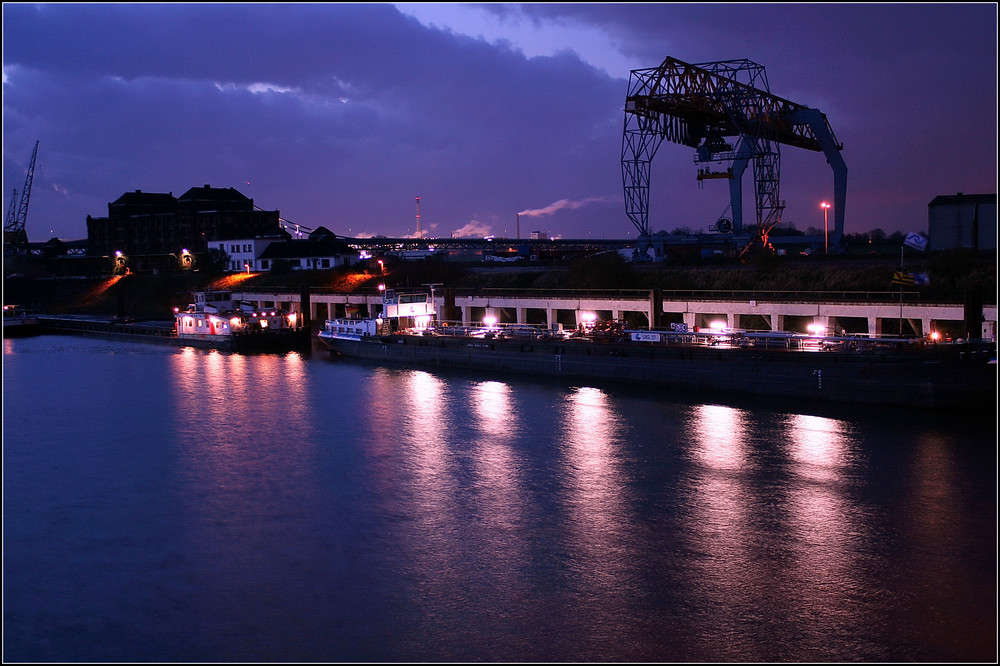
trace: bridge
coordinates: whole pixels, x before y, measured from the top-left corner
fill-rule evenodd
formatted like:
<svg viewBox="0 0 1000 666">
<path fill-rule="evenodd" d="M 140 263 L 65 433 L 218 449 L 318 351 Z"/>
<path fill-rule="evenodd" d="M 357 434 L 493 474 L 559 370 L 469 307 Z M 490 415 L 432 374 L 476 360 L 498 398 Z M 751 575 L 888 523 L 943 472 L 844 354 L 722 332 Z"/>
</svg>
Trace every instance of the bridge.
<svg viewBox="0 0 1000 666">
<path fill-rule="evenodd" d="M 510 289 L 459 289 L 436 287 L 430 289 L 440 319 L 456 324 L 477 325 L 487 316 L 494 316 L 499 323 L 574 328 L 581 324 L 589 313 L 605 319 L 625 320 L 632 328 L 667 329 L 673 324 L 686 324 L 690 330 L 721 323 L 732 329 L 809 332 L 811 327 L 822 326 L 828 334 L 925 336 L 935 331 L 951 331 L 957 337 L 996 339 L 997 305 L 982 305 L 982 330 L 970 330 L 976 317 L 964 303 L 930 303 L 917 301 L 917 292 L 801 292 L 777 291 L 581 290 L 548 290 L 544 292 Z M 256 289 L 243 291 L 233 290 L 233 298 L 254 303 L 259 307 L 280 307 L 301 313 L 305 296 L 311 322 L 354 314 L 371 316 L 381 312 L 382 302 L 380 292 L 337 293 L 319 288 L 300 292 Z"/>
</svg>

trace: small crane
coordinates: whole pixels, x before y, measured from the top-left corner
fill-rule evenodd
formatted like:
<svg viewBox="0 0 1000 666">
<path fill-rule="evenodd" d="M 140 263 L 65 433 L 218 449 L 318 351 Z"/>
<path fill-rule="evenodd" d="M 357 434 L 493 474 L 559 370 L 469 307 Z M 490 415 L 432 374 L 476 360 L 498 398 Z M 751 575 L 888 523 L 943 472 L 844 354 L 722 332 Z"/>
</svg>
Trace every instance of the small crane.
<svg viewBox="0 0 1000 666">
<path fill-rule="evenodd" d="M 13 192 L 4 227 L 4 254 L 24 255 L 28 254 L 28 242 L 25 225 L 39 141 L 36 141 L 27 172 L 24 186 L 18 202 L 18 194 L 15 188 Z"/>
</svg>

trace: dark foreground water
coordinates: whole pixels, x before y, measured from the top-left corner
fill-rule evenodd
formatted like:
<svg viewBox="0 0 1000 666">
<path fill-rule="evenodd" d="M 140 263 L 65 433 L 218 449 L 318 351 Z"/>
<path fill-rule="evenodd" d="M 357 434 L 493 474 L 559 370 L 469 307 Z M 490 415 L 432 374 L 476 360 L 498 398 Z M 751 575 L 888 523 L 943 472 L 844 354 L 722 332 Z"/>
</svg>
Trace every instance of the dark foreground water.
<svg viewBox="0 0 1000 666">
<path fill-rule="evenodd" d="M 410 370 L 331 360 L 326 353 L 253 356 L 59 336 L 3 341 L 4 661 L 995 661 L 997 637 L 997 507 L 996 422 L 904 411 L 807 411 L 789 404 L 725 406 L 628 389 Z"/>
</svg>

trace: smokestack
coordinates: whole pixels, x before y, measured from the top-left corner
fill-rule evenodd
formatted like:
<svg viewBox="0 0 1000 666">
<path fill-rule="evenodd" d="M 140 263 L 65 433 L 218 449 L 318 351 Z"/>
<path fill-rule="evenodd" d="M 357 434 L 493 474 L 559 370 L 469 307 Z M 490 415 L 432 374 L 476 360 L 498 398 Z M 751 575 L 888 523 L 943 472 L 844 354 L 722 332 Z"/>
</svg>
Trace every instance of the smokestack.
<svg viewBox="0 0 1000 666">
<path fill-rule="evenodd" d="M 416 234 L 418 237 L 421 236 L 420 201 L 419 195 L 416 199 Z"/>
</svg>

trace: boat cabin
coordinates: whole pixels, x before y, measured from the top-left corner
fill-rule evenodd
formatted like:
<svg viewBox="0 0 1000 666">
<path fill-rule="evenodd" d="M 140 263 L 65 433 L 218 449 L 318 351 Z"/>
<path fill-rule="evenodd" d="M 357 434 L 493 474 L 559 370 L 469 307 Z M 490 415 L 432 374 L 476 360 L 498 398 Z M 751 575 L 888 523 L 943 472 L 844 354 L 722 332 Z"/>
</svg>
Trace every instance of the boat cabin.
<svg viewBox="0 0 1000 666">
<path fill-rule="evenodd" d="M 296 328 L 296 314 L 277 308 L 258 309 L 251 303 L 234 301 L 232 292 L 224 291 L 194 292 L 194 302 L 184 311 L 175 308 L 175 322 L 178 338 L 202 339 L 220 336 L 228 336 L 251 333 L 292 329 Z"/>
</svg>

